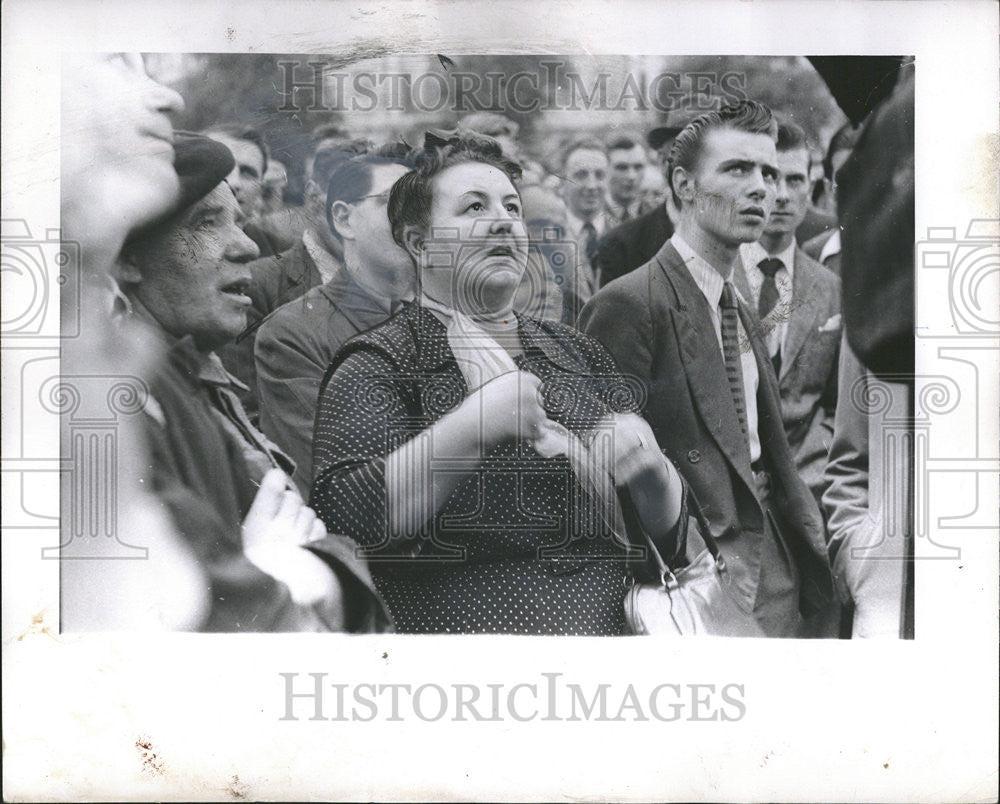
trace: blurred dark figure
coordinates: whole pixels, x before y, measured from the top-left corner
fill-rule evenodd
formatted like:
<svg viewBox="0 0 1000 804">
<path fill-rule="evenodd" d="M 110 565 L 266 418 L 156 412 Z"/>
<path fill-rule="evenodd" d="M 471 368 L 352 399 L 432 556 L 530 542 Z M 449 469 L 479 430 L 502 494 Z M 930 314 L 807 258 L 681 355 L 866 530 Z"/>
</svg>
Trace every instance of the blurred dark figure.
<svg viewBox="0 0 1000 804">
<path fill-rule="evenodd" d="M 303 296 L 280 307 L 261 324 L 256 338 L 255 355 L 261 411 L 261 429 L 294 459 L 297 467 L 293 479 L 304 496 L 311 488 L 312 435 L 320 383 L 329 364 L 346 340 L 385 321 L 402 303 L 413 299 L 416 291 L 416 273 L 406 252 L 393 240 L 386 212 L 387 196 L 394 182 L 410 169 L 406 145 L 380 147 L 338 163 L 329 179 L 325 206 L 329 213 L 323 222 L 328 238 L 336 240 L 344 259 L 324 284 L 309 289 Z M 324 157 L 321 153 L 314 162 L 314 178 L 323 169 Z"/>
<path fill-rule="evenodd" d="M 858 126 L 848 122 L 833 135 L 823 161 L 824 181 L 819 185 L 823 192 L 822 202 L 828 206 L 831 212 L 836 213 L 837 173 L 849 156 L 856 142 L 860 130 Z M 803 245 L 803 250 L 811 257 L 839 276 L 840 272 L 841 234 L 838 226 L 812 238 Z"/>
<path fill-rule="evenodd" d="M 865 121 L 854 149 L 838 173 L 837 209 L 841 227 L 844 310 L 848 340 L 861 362 L 878 375 L 913 374 L 914 330 L 914 71 L 911 65 L 901 68 L 901 79 L 892 96 Z"/>
<path fill-rule="evenodd" d="M 914 64 L 900 57 L 830 57 L 812 59 L 851 122 L 862 125 L 853 151 L 836 174 L 838 215 L 841 229 L 843 298 L 846 343 L 841 352 L 841 387 L 828 471 L 831 485 L 824 500 L 833 538 L 831 551 L 838 566 L 838 584 L 856 606 L 854 633 L 895 633 L 905 638 L 914 637 L 912 450 L 905 446 L 888 454 L 883 443 L 883 422 L 869 417 L 858 400 L 865 400 L 865 388 L 880 380 L 890 404 L 884 419 L 912 417 L 914 354 Z M 883 533 L 883 521 L 897 523 L 895 532 Z M 892 493 L 890 500 L 881 499 L 883 486 Z"/>
<path fill-rule="evenodd" d="M 240 207 L 225 178 L 237 163 L 224 145 L 199 135 L 175 134 L 176 169 L 182 186 L 179 201 L 158 220 L 129 237 L 115 270 L 125 295 L 120 308 L 123 336 L 146 331 L 158 346 L 158 361 L 151 380 L 151 399 L 145 423 L 152 455 L 139 480 L 163 501 L 196 555 L 210 582 L 211 606 L 204 631 L 337 631 L 375 628 L 381 611 L 365 567 L 357 561 L 347 540 L 329 535 L 298 493 L 285 485 L 293 468 L 287 457 L 251 425 L 234 392 L 239 383 L 225 371 L 213 351 L 236 336 L 245 327 L 250 277 L 246 264 L 258 254 L 256 246 L 237 225 Z"/>
</svg>

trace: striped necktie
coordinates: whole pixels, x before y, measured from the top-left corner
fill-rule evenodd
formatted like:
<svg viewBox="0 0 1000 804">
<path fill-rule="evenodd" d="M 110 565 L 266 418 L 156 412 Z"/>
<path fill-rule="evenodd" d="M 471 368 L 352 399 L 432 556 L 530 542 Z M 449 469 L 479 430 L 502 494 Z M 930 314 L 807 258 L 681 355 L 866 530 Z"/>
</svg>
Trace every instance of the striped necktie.
<svg viewBox="0 0 1000 804">
<path fill-rule="evenodd" d="M 720 299 L 723 354 L 727 377 L 744 437 L 748 438 L 748 429 L 744 387 L 738 333 L 738 314 L 735 288 L 731 282 L 725 281 Z"/>
</svg>

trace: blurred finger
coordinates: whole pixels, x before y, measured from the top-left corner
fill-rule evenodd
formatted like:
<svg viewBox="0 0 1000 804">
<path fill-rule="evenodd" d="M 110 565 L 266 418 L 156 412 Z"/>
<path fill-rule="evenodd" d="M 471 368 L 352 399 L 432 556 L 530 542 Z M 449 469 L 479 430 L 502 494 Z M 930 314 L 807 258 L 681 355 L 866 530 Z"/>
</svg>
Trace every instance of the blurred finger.
<svg viewBox="0 0 1000 804">
<path fill-rule="evenodd" d="M 285 488 L 285 473 L 278 469 L 272 469 L 265 474 L 255 497 L 248 512 L 248 518 L 251 514 L 261 516 L 265 518 L 273 518 L 279 509 Z"/>
</svg>

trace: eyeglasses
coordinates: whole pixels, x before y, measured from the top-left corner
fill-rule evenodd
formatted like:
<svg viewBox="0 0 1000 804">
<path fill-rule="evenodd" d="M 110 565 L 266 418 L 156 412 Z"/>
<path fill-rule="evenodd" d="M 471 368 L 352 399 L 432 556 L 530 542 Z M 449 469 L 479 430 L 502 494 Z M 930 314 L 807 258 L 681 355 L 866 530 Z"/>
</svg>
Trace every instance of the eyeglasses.
<svg viewBox="0 0 1000 804">
<path fill-rule="evenodd" d="M 358 197 L 354 203 L 357 203 L 364 200 L 371 198 L 379 199 L 381 203 L 382 202 L 387 203 L 389 196 L 389 191 L 378 194 L 371 194 Z"/>
</svg>

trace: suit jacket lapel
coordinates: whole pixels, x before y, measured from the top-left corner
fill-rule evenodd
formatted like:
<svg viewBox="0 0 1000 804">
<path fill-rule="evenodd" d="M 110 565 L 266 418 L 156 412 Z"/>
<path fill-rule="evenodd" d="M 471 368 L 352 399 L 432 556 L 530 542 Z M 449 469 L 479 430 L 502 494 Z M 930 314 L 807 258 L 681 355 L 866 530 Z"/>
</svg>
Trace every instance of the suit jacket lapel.
<svg viewBox="0 0 1000 804">
<path fill-rule="evenodd" d="M 785 378 L 797 355 L 801 349 L 816 320 L 819 301 L 812 291 L 816 278 L 811 268 L 801 257 L 802 253 L 797 248 L 794 268 L 792 302 L 788 325 L 782 349 L 782 363 L 779 382 Z"/>
<path fill-rule="evenodd" d="M 676 291 L 680 305 L 674 316 L 675 334 L 689 387 L 696 406 L 712 437 L 737 472 L 751 488 L 749 445 L 740 428 L 737 411 L 726 377 L 722 354 L 712 321 L 708 303 L 676 250 L 668 242 L 656 257 L 661 268 Z"/>
</svg>

